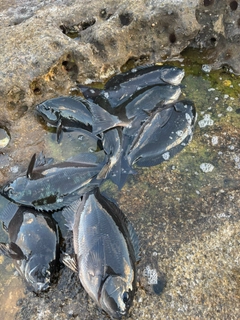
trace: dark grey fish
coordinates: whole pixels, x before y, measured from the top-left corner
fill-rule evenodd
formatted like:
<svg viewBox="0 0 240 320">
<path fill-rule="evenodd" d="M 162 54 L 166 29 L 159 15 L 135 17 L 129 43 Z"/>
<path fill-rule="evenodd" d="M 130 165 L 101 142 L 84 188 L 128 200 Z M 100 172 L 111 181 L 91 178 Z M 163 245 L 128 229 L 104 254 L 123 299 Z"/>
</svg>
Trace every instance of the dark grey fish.
<svg viewBox="0 0 240 320">
<path fill-rule="evenodd" d="M 57 127 L 58 135 L 59 137 L 62 127 L 79 127 L 89 131 L 93 130 L 92 129 L 92 116 L 89 110 L 89 102 L 87 100 L 80 97 L 70 96 L 66 97 L 62 96 L 64 97 L 59 97 L 47 100 L 43 102 L 36 106 L 36 110 L 38 115 L 42 116 L 45 121 L 50 124 Z"/>
<path fill-rule="evenodd" d="M 102 141 L 103 149 L 107 156 L 106 163 L 98 174 L 97 179 L 105 179 L 107 178 L 117 185 L 120 190 L 126 181 L 129 174 L 134 174 L 135 172 L 123 156 L 124 152 L 123 145 L 123 133 L 121 128 L 115 128 L 107 131 L 103 133 L 103 137 Z"/>
<path fill-rule="evenodd" d="M 135 136 L 137 136 L 143 123 L 149 118 L 149 113 L 153 110 L 162 106 L 176 101 L 179 97 L 181 93 L 180 87 L 167 85 L 165 86 L 155 86 L 151 87 L 144 91 L 139 90 L 133 97 L 129 99 L 127 103 L 120 106 L 114 110 L 118 116 L 120 112 L 123 119 L 123 113 L 128 119 L 132 119 L 130 125 L 123 128 L 121 135 L 121 149 L 120 158 L 118 159 L 117 166 L 113 167 L 111 176 L 109 176 L 112 181 L 121 189 L 125 183 L 129 174 L 134 174 L 135 172 L 132 168 L 127 155 L 132 144 L 134 140 Z"/>
<path fill-rule="evenodd" d="M 185 74 L 184 70 L 177 67 L 172 66 L 154 65 L 148 65 L 144 66 L 139 66 L 128 71 L 127 72 L 118 74 L 114 76 L 107 81 L 105 85 L 105 89 L 115 89 L 119 86 L 123 87 L 131 86 L 135 86 L 136 90 L 140 86 L 142 87 L 147 85 L 164 84 L 179 85 L 181 82 Z"/>
<path fill-rule="evenodd" d="M 107 110 L 110 111 L 111 108 L 116 108 L 121 104 L 127 102 L 130 97 L 140 90 L 144 90 L 146 88 L 157 85 L 161 86 L 170 85 L 178 86 L 181 82 L 184 76 L 184 70 L 176 67 L 166 66 L 160 66 L 154 65 L 150 66 L 139 67 L 130 71 L 115 76 L 110 79 L 105 85 L 104 89 L 102 90 L 91 88 L 81 85 L 79 87 L 85 98 L 92 101 Z"/>
<path fill-rule="evenodd" d="M 98 305 L 113 318 L 119 319 L 127 314 L 133 299 L 136 288 L 136 263 L 139 258 L 139 250 L 138 239 L 132 226 L 123 213 L 115 204 L 100 194 L 99 189 L 94 190 L 96 191 L 84 195 L 82 202 L 76 202 L 72 208 L 65 208 L 63 212 L 69 226 L 73 229 L 74 249 L 76 257 L 75 261 L 67 256 L 64 259 L 65 264 L 78 272 L 81 283 L 87 292 Z"/>
<path fill-rule="evenodd" d="M 103 133 L 102 143 L 104 152 L 106 153 L 108 159 L 106 163 L 98 174 L 96 179 L 106 179 L 112 169 L 119 161 L 122 149 L 122 145 L 121 140 L 122 132 L 119 128 L 115 128 L 107 131 Z"/>
<path fill-rule="evenodd" d="M 92 114 L 92 119 L 93 123 L 92 128 L 92 133 L 96 135 L 97 135 L 108 130 L 112 128 L 119 127 L 125 127 L 129 125 L 130 124 L 130 120 L 126 119 L 126 118 L 123 120 L 119 117 L 110 113 L 99 105 L 93 103 L 90 105 L 90 109 Z"/>
<path fill-rule="evenodd" d="M 196 111 L 193 102 L 183 100 L 185 101 L 179 101 L 173 104 L 166 105 L 157 109 L 150 115 L 148 120 L 144 122 L 140 130 L 132 143 L 131 147 L 127 156 L 130 164 L 136 164 L 139 166 L 153 166 L 169 159 L 182 150 L 191 139 L 193 134 L 193 129 L 196 118 Z"/>
<path fill-rule="evenodd" d="M 149 111 L 153 110 L 159 103 L 164 104 L 168 104 L 177 101 L 181 94 L 181 90 L 180 86 L 165 85 L 165 86 L 156 85 L 154 86 L 150 86 L 136 92 L 131 97 L 126 103 L 120 105 L 114 109 L 114 114 L 119 115 L 123 117 L 123 114 L 126 115 L 127 119 L 134 119 L 144 114 L 146 117 L 146 110 Z"/>
<path fill-rule="evenodd" d="M 60 254 L 59 243 L 59 230 L 56 221 L 48 214 L 40 213 L 32 208 L 21 206 L 20 207 L 13 203 L 9 203 L 0 214 L 0 219 L 3 221 L 4 227 L 8 233 L 9 239 L 9 243 L 0 243 L 0 253 L 12 259 L 13 259 L 15 266 L 19 273 L 26 282 L 28 287 L 35 292 L 39 292 L 48 289 L 59 268 L 59 258 Z"/>
<path fill-rule="evenodd" d="M 35 167 L 36 156 L 33 157 L 29 165 L 29 167 L 35 168 L 32 171 L 28 169 L 28 175 L 19 177 L 12 182 L 5 185 L 2 190 L 2 195 L 16 203 L 33 207 L 37 210 L 42 210 L 51 211 L 60 209 L 70 204 L 80 196 L 78 195 L 96 186 L 96 183 L 92 183 L 93 178 L 99 173 L 103 166 L 103 162 L 97 163 L 97 153 L 88 153 L 86 154 L 79 154 L 77 161 L 76 158 L 60 163 L 40 166 Z"/>
<path fill-rule="evenodd" d="M 46 122 L 52 125 L 57 127 L 57 140 L 59 140 L 62 128 L 63 127 L 78 127 L 87 131 L 91 132 L 95 135 L 111 128 L 119 126 L 126 126 L 127 124 L 116 116 L 111 114 L 98 105 L 92 102 L 87 100 L 80 97 L 73 97 L 60 97 L 48 100 L 36 106 L 36 110 L 39 115 L 43 117 Z"/>
</svg>

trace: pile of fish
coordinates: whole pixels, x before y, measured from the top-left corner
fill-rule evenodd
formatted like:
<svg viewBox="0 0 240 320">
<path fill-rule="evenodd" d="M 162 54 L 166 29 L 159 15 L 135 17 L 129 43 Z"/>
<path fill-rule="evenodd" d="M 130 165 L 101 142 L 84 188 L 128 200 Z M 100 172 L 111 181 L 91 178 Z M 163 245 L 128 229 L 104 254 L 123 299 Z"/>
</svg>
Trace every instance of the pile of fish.
<svg viewBox="0 0 240 320">
<path fill-rule="evenodd" d="M 1 193 L 9 202 L 0 217 L 9 236 L 9 243 L 0 243 L 0 253 L 15 260 L 17 270 L 36 293 L 47 289 L 58 269 L 60 252 L 58 226 L 50 214 L 57 211 L 65 217 L 66 224 L 73 233 L 74 257 L 62 253 L 64 264 L 78 273 L 81 284 L 99 307 L 112 317 L 119 319 L 128 313 L 136 288 L 136 265 L 139 258 L 139 249 L 138 238 L 131 223 L 117 205 L 101 194 L 100 186 L 108 178 L 121 189 L 125 183 L 128 176 L 136 173 L 135 167 L 147 167 L 156 165 L 171 158 L 185 147 L 192 137 L 196 114 L 193 102 L 188 100 L 179 100 L 181 93 L 181 82 L 184 76 L 184 71 L 178 67 L 152 65 L 138 68 L 115 76 L 106 83 L 103 90 L 80 85 L 78 87 L 84 97 L 74 96 L 59 97 L 45 101 L 35 107 L 37 114 L 43 118 L 48 125 L 56 127 L 57 137 L 56 143 L 60 141 L 65 131 L 76 130 L 83 132 L 96 141 L 98 148 L 95 152 L 80 153 L 62 162 L 57 162 L 44 156 L 42 152 L 38 155 L 34 154 L 30 162 L 25 175 L 19 177 L 3 186 Z"/>
</svg>

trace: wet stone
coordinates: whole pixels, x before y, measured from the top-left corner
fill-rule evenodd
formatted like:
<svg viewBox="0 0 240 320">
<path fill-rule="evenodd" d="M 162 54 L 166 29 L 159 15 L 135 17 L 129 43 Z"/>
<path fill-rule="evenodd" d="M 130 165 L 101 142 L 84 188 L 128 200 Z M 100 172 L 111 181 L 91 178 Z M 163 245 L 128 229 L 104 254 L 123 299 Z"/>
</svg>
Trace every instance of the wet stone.
<svg viewBox="0 0 240 320">
<path fill-rule="evenodd" d="M 2 128 L 0 128 L 0 149 L 4 148 L 8 145 L 10 141 L 10 137 L 6 130 Z"/>
</svg>

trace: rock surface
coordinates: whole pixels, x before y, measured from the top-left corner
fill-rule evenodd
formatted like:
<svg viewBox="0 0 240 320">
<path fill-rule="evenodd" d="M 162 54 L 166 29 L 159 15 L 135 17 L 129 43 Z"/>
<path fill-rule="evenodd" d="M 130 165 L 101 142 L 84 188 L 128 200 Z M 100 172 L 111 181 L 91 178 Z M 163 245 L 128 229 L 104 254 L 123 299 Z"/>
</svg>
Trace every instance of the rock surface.
<svg viewBox="0 0 240 320">
<path fill-rule="evenodd" d="M 46 156 L 60 155 L 55 139 L 49 142 L 49 136 L 42 124 L 36 120 L 33 110 L 37 103 L 51 97 L 74 92 L 76 82 L 84 83 L 99 82 L 130 65 L 165 61 L 181 58 L 181 52 L 188 46 L 204 49 L 209 60 L 206 71 L 226 64 L 239 74 L 239 7 L 237 1 L 198 0 L 190 1 L 179 0 L 105 1 L 34 0 L 8 1 L 0 0 L 1 41 L 0 70 L 1 114 L 0 125 L 11 137 L 10 143 L 0 150 L 0 185 L 24 172 L 33 153 L 43 150 L 49 152 Z M 138 266 L 138 290 L 128 319 L 239 319 L 239 287 L 240 279 L 239 254 L 240 214 L 239 191 L 240 148 L 239 141 L 239 87 L 240 83 L 234 75 L 223 72 L 214 76 L 210 73 L 202 73 L 197 61 L 192 60 L 188 64 L 196 71 L 189 72 L 185 80 L 184 95 L 196 102 L 200 120 L 212 119 L 204 126 L 197 125 L 193 140 L 185 151 L 168 163 L 150 169 L 141 170 L 120 193 L 108 186 L 113 195 L 134 225 L 142 244 L 142 258 Z M 0 302 L 5 305 L 4 319 L 86 319 L 110 319 L 99 310 L 81 287 L 77 275 L 62 267 L 57 284 L 48 293 L 36 296 L 29 292 L 24 295 L 15 276 L 10 277 L 14 269 L 2 274 Z M 199 168 L 204 163 L 214 164 L 212 172 L 204 172 Z M 71 233 L 64 242 L 65 249 L 71 248 Z M 9 286 L 10 279 L 17 287 Z M 183 62 L 187 68 L 187 57 Z M 16 305 L 16 299 L 23 297 Z"/>
</svg>

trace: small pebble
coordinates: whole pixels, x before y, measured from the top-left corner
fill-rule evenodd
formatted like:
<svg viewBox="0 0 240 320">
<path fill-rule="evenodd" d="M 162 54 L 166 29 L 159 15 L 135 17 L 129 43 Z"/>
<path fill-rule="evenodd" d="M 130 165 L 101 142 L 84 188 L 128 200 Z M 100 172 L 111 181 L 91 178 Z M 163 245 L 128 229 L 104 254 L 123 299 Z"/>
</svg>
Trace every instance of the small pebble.
<svg viewBox="0 0 240 320">
<path fill-rule="evenodd" d="M 218 143 L 218 136 L 213 136 L 211 140 L 212 145 L 217 145 Z"/>
<path fill-rule="evenodd" d="M 10 138 L 8 134 L 5 129 L 1 128 L 0 129 L 0 148 L 4 148 L 9 144 L 10 140 Z"/>
<path fill-rule="evenodd" d="M 202 71 L 207 72 L 205 73 L 209 73 L 211 71 L 212 67 L 206 64 L 203 64 L 202 67 Z"/>
<path fill-rule="evenodd" d="M 200 165 L 200 169 L 204 172 L 206 173 L 211 172 L 213 171 L 214 167 L 212 164 L 208 163 L 203 163 Z"/>
<path fill-rule="evenodd" d="M 229 87 L 231 85 L 231 81 L 229 80 L 224 80 L 223 83 L 224 86 Z"/>
<path fill-rule="evenodd" d="M 169 160 L 170 156 L 169 152 L 165 152 L 167 153 L 162 154 L 163 159 L 165 160 Z"/>
<path fill-rule="evenodd" d="M 207 126 L 212 126 L 214 122 L 211 118 L 210 120 L 210 116 L 209 114 L 205 114 L 203 119 L 198 122 L 200 128 L 203 128 Z"/>
<path fill-rule="evenodd" d="M 19 169 L 18 166 L 14 165 L 16 166 L 10 167 L 10 171 L 13 173 L 17 173 Z"/>
</svg>

